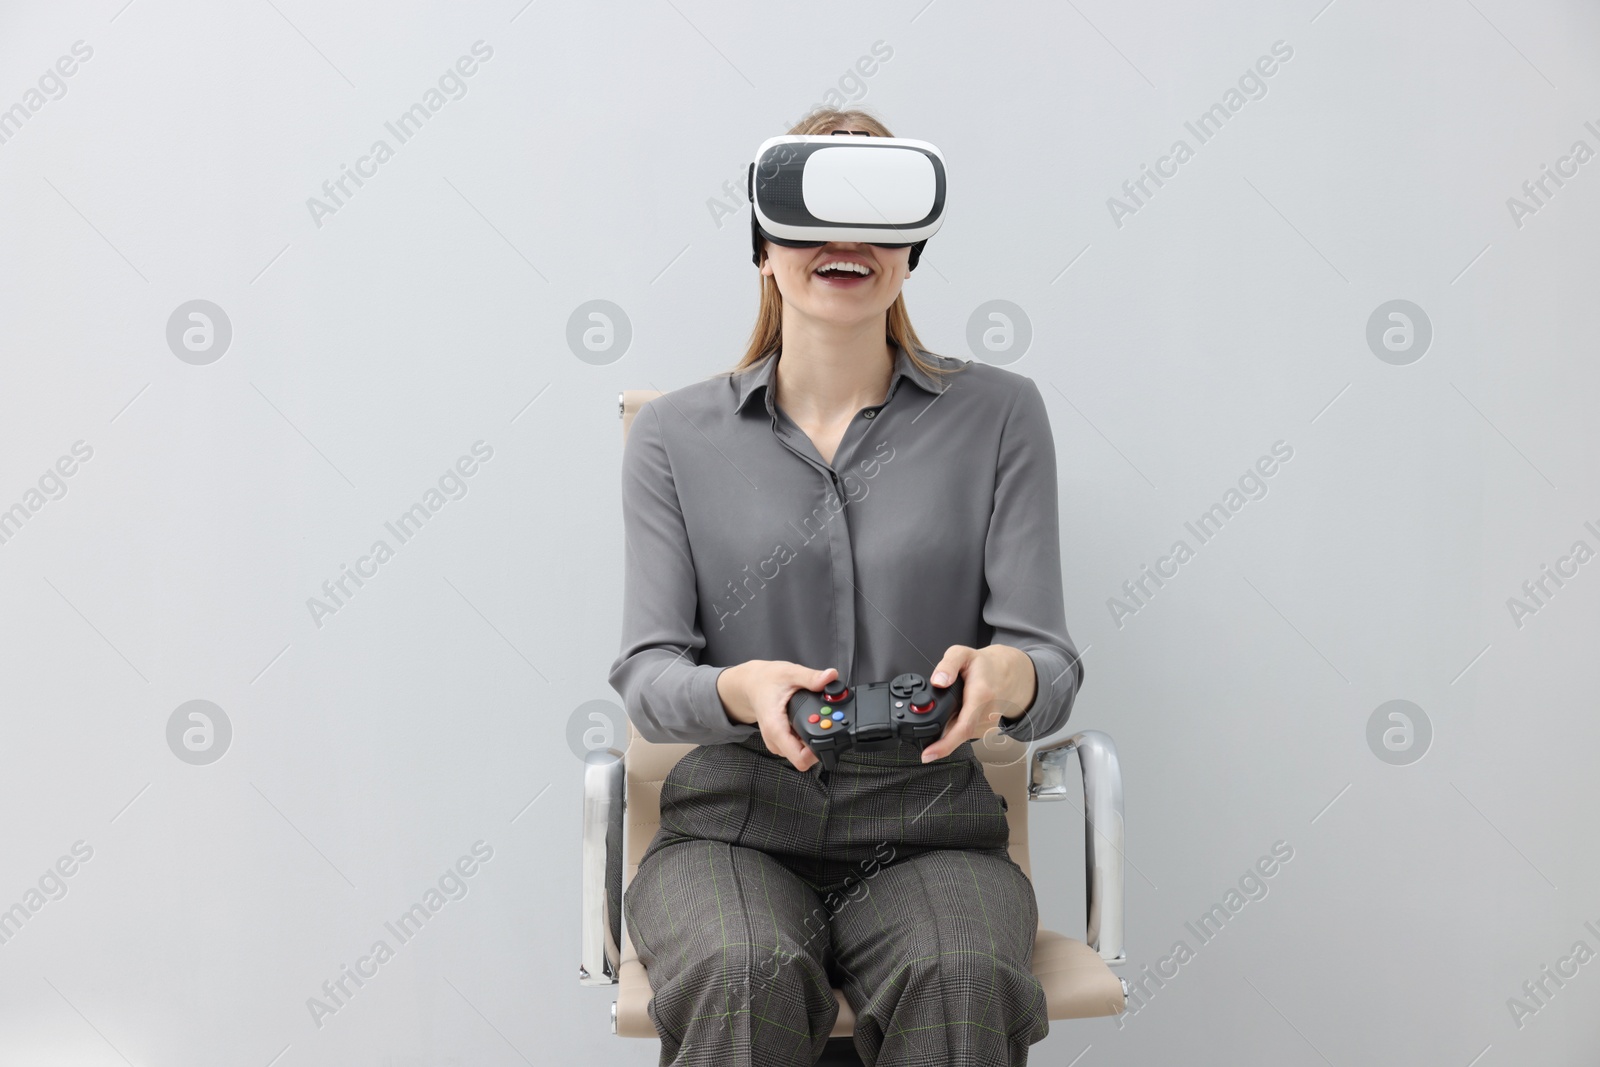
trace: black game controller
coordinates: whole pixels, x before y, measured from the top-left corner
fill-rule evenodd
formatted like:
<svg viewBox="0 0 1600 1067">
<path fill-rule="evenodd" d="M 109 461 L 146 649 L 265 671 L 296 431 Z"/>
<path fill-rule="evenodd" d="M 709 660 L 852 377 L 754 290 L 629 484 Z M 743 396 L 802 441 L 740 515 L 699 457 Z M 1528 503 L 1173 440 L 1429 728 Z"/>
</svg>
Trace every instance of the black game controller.
<svg viewBox="0 0 1600 1067">
<path fill-rule="evenodd" d="M 801 688 L 789 701 L 790 720 L 797 735 L 817 754 L 823 772 L 833 772 L 843 751 L 885 749 L 902 740 L 925 749 L 942 735 L 946 724 L 958 712 L 962 702 L 962 681 L 959 677 L 947 688 L 935 688 L 921 674 L 903 673 L 888 681 L 851 686 L 836 678 L 819 693 Z"/>
</svg>

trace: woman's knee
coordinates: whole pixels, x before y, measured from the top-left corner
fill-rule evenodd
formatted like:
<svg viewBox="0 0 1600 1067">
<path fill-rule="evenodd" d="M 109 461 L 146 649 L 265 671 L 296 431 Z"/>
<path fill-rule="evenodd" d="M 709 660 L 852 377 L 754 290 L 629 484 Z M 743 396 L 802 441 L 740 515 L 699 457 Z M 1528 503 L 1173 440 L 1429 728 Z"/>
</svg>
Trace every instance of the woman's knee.
<svg viewBox="0 0 1600 1067">
<path fill-rule="evenodd" d="M 1032 973 L 1018 962 L 976 949 L 944 951 L 919 957 L 907 963 L 900 978 L 901 999 L 921 1000 L 929 996 L 950 1005 L 961 1004 L 969 1011 L 977 1011 L 986 1007 L 1019 1018 L 1035 1013 L 1044 1018 L 1045 1008 L 1042 988 Z"/>
<path fill-rule="evenodd" d="M 837 1017 L 837 1006 L 821 962 L 802 952 L 770 945 L 704 942 L 684 952 L 658 986 L 656 971 L 649 971 L 657 1010 L 666 1024 L 680 1026 L 685 1039 L 716 1048 L 731 1060 L 748 1051 L 751 1064 L 801 1064 L 813 1062 L 821 1052 Z"/>
<path fill-rule="evenodd" d="M 801 1001 L 808 990 L 827 980 L 821 958 L 804 946 L 719 941 L 704 939 L 685 947 L 675 962 L 674 982 L 710 989 L 747 990 L 751 993 L 775 993 Z"/>
</svg>

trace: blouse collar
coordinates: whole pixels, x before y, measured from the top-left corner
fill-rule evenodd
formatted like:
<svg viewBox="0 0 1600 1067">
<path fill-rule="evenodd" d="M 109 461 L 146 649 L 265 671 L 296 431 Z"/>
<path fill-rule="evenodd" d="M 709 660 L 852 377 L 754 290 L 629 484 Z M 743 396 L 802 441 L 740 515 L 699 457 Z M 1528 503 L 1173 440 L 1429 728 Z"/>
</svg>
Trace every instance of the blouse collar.
<svg viewBox="0 0 1600 1067">
<path fill-rule="evenodd" d="M 746 368 L 730 375 L 735 398 L 735 410 L 742 413 L 754 392 L 763 391 L 768 414 L 775 414 L 772 396 L 771 381 L 780 353 L 772 353 Z M 888 397 L 893 397 L 901 377 L 907 378 L 928 393 L 938 395 L 948 388 L 948 383 L 938 381 L 915 364 L 900 345 L 890 340 L 890 347 L 893 353 L 893 367 Z"/>
</svg>

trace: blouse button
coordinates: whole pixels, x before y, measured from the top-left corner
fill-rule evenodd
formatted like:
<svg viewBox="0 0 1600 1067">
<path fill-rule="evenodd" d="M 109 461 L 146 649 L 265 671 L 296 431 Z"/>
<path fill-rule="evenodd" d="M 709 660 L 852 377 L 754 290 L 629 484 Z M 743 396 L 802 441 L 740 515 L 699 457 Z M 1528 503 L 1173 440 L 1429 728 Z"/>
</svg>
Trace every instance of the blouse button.
<svg viewBox="0 0 1600 1067">
<path fill-rule="evenodd" d="M 863 417 L 867 419 L 871 419 L 875 417 L 877 413 L 877 409 L 868 409 L 863 413 Z"/>
</svg>

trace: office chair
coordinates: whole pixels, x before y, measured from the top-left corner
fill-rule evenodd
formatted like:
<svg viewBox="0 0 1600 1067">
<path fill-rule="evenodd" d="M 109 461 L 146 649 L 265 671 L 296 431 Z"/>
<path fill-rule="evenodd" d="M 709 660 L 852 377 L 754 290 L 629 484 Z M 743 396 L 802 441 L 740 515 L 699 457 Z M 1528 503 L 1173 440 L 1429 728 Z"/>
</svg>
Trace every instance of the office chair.
<svg viewBox="0 0 1600 1067">
<path fill-rule="evenodd" d="M 1123 938 L 1125 889 L 1123 801 L 1120 767 L 1111 737 L 1090 729 L 1036 748 L 1028 760 L 1026 744 L 994 733 L 973 743 L 992 789 L 1007 800 L 1010 857 L 1031 877 L 1028 847 L 1028 802 L 1069 800 L 1068 761 L 1076 753 L 1081 769 L 1084 800 L 1087 916 L 1085 938 L 1079 940 L 1039 927 L 1031 969 L 1045 990 L 1050 1020 L 1116 1015 L 1125 1010 L 1128 984 L 1109 969 L 1126 961 Z M 582 819 L 582 910 L 580 983 L 618 987 L 611 1011 L 611 1032 L 623 1037 L 658 1038 L 646 1009 L 651 993 L 648 976 L 622 923 L 622 896 L 658 826 L 661 784 L 676 762 L 695 746 L 687 744 L 658 744 L 644 740 L 630 721 L 626 754 L 610 749 L 587 754 Z M 840 1008 L 822 1063 L 859 1063 L 849 1045 L 856 1017 L 839 989 L 832 990 Z M 661 393 L 629 389 L 619 399 L 625 439 L 638 408 Z"/>
</svg>

